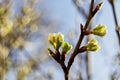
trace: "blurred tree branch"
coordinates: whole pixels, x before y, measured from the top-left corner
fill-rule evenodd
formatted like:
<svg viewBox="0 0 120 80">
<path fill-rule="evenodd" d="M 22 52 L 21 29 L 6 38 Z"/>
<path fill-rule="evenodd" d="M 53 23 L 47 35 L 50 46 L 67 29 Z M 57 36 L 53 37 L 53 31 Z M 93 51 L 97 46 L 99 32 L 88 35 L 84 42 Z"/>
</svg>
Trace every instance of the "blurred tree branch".
<svg viewBox="0 0 120 80">
<path fill-rule="evenodd" d="M 115 27 L 116 29 L 116 33 L 118 38 L 119 44 L 119 48 L 120 46 L 120 34 L 119 30 L 120 30 L 118 23 L 116 12 L 115 7 L 114 0 L 108 0 L 110 3 L 111 4 L 114 17 L 115 25 L 116 25 Z"/>
<path fill-rule="evenodd" d="M 116 33 L 118 38 L 119 47 L 120 49 L 120 28 L 118 24 L 117 13 L 116 15 L 115 4 L 115 0 L 108 0 L 111 5 L 114 18 L 115 26 Z M 114 69 L 116 70 L 111 74 L 111 80 L 118 80 L 120 77 L 120 76 L 117 76 L 118 73 L 119 75 L 119 67 L 116 68 L 118 69 Z M 115 58 L 116 58 L 115 61 L 115 63 L 118 62 L 117 66 L 119 66 L 120 66 L 119 61 L 120 63 L 120 52 L 118 52 Z M 116 61 L 116 59 L 117 59 L 117 60 Z"/>
<path fill-rule="evenodd" d="M 82 14 L 85 19 L 88 17 L 88 14 L 86 14 L 84 9 L 80 7 L 79 3 L 78 5 L 78 0 L 72 0 L 76 7 L 79 13 Z"/>
</svg>

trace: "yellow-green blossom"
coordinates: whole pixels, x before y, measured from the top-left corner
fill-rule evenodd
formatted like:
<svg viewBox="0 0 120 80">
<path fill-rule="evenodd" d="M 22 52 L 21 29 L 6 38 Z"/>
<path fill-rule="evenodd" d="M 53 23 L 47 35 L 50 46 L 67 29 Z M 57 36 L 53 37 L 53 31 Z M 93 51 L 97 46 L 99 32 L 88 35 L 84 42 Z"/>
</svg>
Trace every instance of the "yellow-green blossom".
<svg viewBox="0 0 120 80">
<path fill-rule="evenodd" d="M 64 40 L 64 36 L 60 33 L 51 33 L 53 34 L 50 33 L 48 37 L 48 40 L 51 45 L 56 49 L 59 49 L 62 44 L 62 43 Z"/>
<path fill-rule="evenodd" d="M 91 40 L 90 40 L 86 46 L 87 47 L 87 51 L 98 51 L 100 49 L 100 45 L 99 47 L 97 40 L 93 39 Z"/>
<path fill-rule="evenodd" d="M 101 24 L 100 24 L 96 26 L 97 27 L 92 30 L 92 34 L 97 35 L 102 37 L 102 36 L 106 35 L 106 29 L 105 25 Z"/>
<path fill-rule="evenodd" d="M 62 51 L 63 53 L 67 53 L 72 49 L 72 45 L 71 45 L 67 42 L 63 42 L 62 47 Z"/>
</svg>

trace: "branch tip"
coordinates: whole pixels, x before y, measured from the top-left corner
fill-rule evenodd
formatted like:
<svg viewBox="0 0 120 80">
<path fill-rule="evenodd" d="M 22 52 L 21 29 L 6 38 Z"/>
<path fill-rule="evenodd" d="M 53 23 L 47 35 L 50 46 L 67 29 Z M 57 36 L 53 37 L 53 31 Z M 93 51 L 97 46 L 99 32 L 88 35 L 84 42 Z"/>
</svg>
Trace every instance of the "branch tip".
<svg viewBox="0 0 120 80">
<path fill-rule="evenodd" d="M 92 12 L 92 17 L 100 10 L 103 4 L 103 2 L 101 2 L 101 4 L 100 2 Z"/>
</svg>

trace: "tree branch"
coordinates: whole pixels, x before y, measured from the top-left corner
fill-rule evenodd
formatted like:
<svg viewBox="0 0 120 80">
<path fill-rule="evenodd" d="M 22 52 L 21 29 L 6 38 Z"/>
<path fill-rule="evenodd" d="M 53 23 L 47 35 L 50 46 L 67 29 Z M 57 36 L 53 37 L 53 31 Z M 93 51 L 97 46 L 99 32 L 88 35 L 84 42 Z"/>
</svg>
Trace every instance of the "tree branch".
<svg viewBox="0 0 120 80">
<path fill-rule="evenodd" d="M 71 66 L 74 61 L 76 55 L 78 54 L 79 48 L 81 45 L 82 41 L 84 37 L 84 32 L 82 30 L 79 38 L 79 39 L 75 48 L 68 62 L 68 67 L 67 65 L 68 72 Z M 94 2 L 94 0 L 91 0 L 90 10 L 89 11 L 89 15 L 87 19 L 86 23 L 84 27 L 84 31 L 85 30 L 87 29 L 90 22 L 92 18 L 92 13 Z M 81 25 L 81 27 L 82 27 L 82 26 Z"/>
<path fill-rule="evenodd" d="M 71 56 L 70 57 L 67 65 L 66 66 L 64 61 L 66 60 L 64 59 L 65 55 L 61 55 L 59 51 L 60 50 L 56 50 L 55 55 L 49 48 L 48 50 L 51 56 L 59 63 L 62 68 L 64 72 L 65 80 L 68 80 L 69 78 L 69 72 L 72 65 L 77 54 L 81 53 L 87 50 L 87 48 L 85 46 L 81 47 L 81 44 L 83 40 L 85 35 L 86 35 L 85 32 L 86 32 L 88 27 L 89 27 L 90 22 L 94 16 L 99 10 L 101 6 L 101 3 L 97 5 L 95 9 L 93 11 L 94 4 L 94 0 L 91 0 L 91 2 L 89 12 L 87 19 L 87 20 L 84 26 L 82 24 L 80 25 L 81 33 L 79 37 L 78 41 L 74 50 Z"/>
<path fill-rule="evenodd" d="M 116 33 L 118 38 L 119 44 L 120 47 L 120 38 L 119 27 L 117 17 L 115 9 L 114 0 L 109 0 L 110 4 L 111 4 L 114 17 L 114 19 L 116 27 L 115 26 L 116 30 Z"/>
</svg>

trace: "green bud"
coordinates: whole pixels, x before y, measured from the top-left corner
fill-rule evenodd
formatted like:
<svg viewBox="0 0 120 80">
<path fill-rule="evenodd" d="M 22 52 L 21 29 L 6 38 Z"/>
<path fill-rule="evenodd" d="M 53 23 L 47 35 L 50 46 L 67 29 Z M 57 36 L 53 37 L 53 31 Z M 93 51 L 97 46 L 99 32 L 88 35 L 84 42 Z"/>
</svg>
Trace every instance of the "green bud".
<svg viewBox="0 0 120 80">
<path fill-rule="evenodd" d="M 53 32 L 52 34 L 50 33 L 48 37 L 48 40 L 50 44 L 54 47 L 56 46 L 55 39 L 55 34 Z"/>
<path fill-rule="evenodd" d="M 57 43 L 56 48 L 59 49 L 60 48 L 64 40 L 64 36 L 60 33 L 57 33 L 56 38 L 55 36 L 56 45 Z"/>
<path fill-rule="evenodd" d="M 62 52 L 67 54 L 72 48 L 72 44 L 71 46 L 68 42 L 63 42 L 62 47 Z"/>
<path fill-rule="evenodd" d="M 97 27 L 92 30 L 92 34 L 97 35 L 102 37 L 102 36 L 106 35 L 106 29 L 105 25 L 101 24 L 100 24 L 96 26 Z"/>
<path fill-rule="evenodd" d="M 86 46 L 87 47 L 87 51 L 97 51 L 101 48 L 100 47 L 98 44 L 97 40 L 93 39 L 91 41 L 90 40 Z"/>
<path fill-rule="evenodd" d="M 49 34 L 48 39 L 49 43 L 56 49 L 59 49 L 62 44 L 62 43 L 64 40 L 64 36 L 60 33 L 51 33 L 53 34 Z"/>
</svg>

